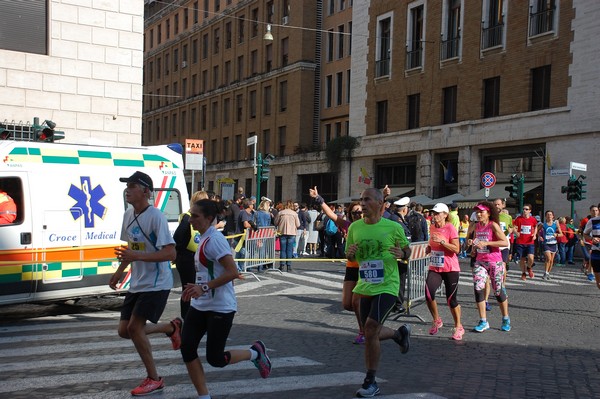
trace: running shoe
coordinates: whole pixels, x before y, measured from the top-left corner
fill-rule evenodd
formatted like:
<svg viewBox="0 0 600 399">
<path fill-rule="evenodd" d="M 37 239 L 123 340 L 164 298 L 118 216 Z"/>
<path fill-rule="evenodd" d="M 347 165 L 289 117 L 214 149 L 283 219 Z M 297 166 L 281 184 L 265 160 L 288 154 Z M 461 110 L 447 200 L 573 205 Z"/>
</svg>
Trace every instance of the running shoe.
<svg viewBox="0 0 600 399">
<path fill-rule="evenodd" d="M 360 389 L 356 392 L 356 396 L 362 398 L 374 397 L 380 393 L 380 390 L 377 385 L 375 381 L 365 386 L 366 383 L 362 385 Z"/>
<path fill-rule="evenodd" d="M 490 303 L 486 301 L 485 303 L 485 307 L 486 311 L 491 311 L 491 305 Z"/>
<path fill-rule="evenodd" d="M 131 390 L 131 396 L 142 396 L 160 392 L 164 389 L 164 381 L 162 377 L 157 381 L 148 377 L 143 380 L 139 386 Z"/>
<path fill-rule="evenodd" d="M 408 352 L 410 347 L 411 325 L 405 324 L 398 328 L 397 332 L 393 338 L 396 343 L 400 346 L 401 353 L 404 354 Z"/>
<path fill-rule="evenodd" d="M 454 329 L 454 332 L 452 336 L 452 339 L 454 340 L 461 341 L 465 331 L 462 325 L 459 327 Z"/>
<path fill-rule="evenodd" d="M 270 374 L 272 366 L 269 358 L 267 354 L 266 347 L 262 341 L 258 340 L 250 348 L 258 353 L 258 357 L 252 361 L 255 366 L 259 371 L 261 378 L 267 378 Z"/>
<path fill-rule="evenodd" d="M 594 281 L 594 274 L 590 273 L 587 275 L 587 279 L 590 281 Z"/>
<path fill-rule="evenodd" d="M 511 330 L 510 318 L 505 318 L 507 319 L 503 319 L 502 322 L 501 330 L 507 332 Z"/>
<path fill-rule="evenodd" d="M 170 339 L 172 343 L 173 350 L 179 350 L 181 346 L 181 330 L 182 324 L 183 322 L 181 318 L 177 317 L 170 322 L 174 329 L 174 331 L 169 335 L 167 335 Z"/>
<path fill-rule="evenodd" d="M 443 326 L 443 322 L 441 318 L 437 318 L 439 319 L 433 321 L 432 323 L 432 327 L 429 329 L 429 333 L 430 335 L 434 335 L 437 334 L 439 329 Z"/>
<path fill-rule="evenodd" d="M 474 327 L 473 331 L 481 333 L 490 328 L 489 325 L 490 324 L 486 321 L 480 320 L 479 324 L 478 325 Z"/>
<path fill-rule="evenodd" d="M 365 342 L 365 338 L 363 333 L 359 333 L 355 338 L 353 341 L 353 344 L 364 344 Z"/>
<path fill-rule="evenodd" d="M 527 277 L 526 273 L 522 273 L 521 278 L 522 281 L 525 281 Z"/>
<path fill-rule="evenodd" d="M 534 273 L 532 269 L 533 268 L 529 268 L 527 269 L 529 277 L 530 278 L 534 278 Z"/>
</svg>

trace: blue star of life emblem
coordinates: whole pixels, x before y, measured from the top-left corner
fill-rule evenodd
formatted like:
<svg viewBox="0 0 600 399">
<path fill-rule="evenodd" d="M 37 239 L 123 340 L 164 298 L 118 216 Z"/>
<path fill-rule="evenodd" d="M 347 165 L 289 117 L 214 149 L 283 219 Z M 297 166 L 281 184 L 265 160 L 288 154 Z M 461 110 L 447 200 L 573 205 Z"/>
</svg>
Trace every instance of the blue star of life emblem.
<svg viewBox="0 0 600 399">
<path fill-rule="evenodd" d="M 85 228 L 91 228 L 95 226 L 95 222 L 94 215 L 103 219 L 106 213 L 106 208 L 98 202 L 106 195 L 103 189 L 100 185 L 92 188 L 91 180 L 90 177 L 84 176 L 80 176 L 80 188 L 71 183 L 68 195 L 73 198 L 76 202 L 74 206 L 69 209 L 75 221 L 81 217 L 85 218 L 84 219 Z"/>
</svg>

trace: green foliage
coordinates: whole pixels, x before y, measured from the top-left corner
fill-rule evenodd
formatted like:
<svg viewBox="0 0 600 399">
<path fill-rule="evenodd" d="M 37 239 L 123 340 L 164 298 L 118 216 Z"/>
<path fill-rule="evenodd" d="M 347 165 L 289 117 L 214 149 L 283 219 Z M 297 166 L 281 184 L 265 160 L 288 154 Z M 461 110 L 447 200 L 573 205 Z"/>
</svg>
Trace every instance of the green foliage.
<svg viewBox="0 0 600 399">
<path fill-rule="evenodd" d="M 343 159 L 352 157 L 353 152 L 359 145 L 358 139 L 352 136 L 339 136 L 327 143 L 325 151 L 326 153 L 326 157 L 330 167 L 330 171 L 335 171 L 339 169 L 340 164 Z"/>
</svg>

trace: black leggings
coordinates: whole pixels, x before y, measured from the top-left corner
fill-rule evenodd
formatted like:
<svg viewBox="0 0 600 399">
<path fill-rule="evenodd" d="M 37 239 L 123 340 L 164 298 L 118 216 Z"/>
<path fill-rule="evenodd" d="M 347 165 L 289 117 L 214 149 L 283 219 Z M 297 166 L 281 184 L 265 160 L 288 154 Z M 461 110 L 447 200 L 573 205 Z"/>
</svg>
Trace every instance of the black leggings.
<svg viewBox="0 0 600 399">
<path fill-rule="evenodd" d="M 435 294 L 437 290 L 441 285 L 442 281 L 443 281 L 445 285 L 446 297 L 448 306 L 453 309 L 458 305 L 457 296 L 459 276 L 459 272 L 437 272 L 429 270 L 427 276 L 425 290 L 426 288 L 426 297 L 428 302 L 435 301 Z"/>
<path fill-rule="evenodd" d="M 229 352 L 224 350 L 229 333 L 231 329 L 235 312 L 226 313 L 222 313 L 210 311 L 200 311 L 191 306 L 186 315 L 182 331 L 182 343 L 180 351 L 184 362 L 188 363 L 198 358 L 197 350 L 200 342 L 204 335 L 207 334 L 206 349 L 206 358 L 208 363 L 214 367 L 224 367 L 229 363 L 231 356 Z"/>
</svg>

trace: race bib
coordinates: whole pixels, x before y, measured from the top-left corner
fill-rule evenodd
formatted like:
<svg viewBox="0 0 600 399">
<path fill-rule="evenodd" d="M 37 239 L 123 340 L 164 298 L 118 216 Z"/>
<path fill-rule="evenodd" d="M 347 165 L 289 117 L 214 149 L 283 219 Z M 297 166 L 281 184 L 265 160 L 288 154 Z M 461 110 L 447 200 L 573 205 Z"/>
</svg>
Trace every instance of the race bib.
<svg viewBox="0 0 600 399">
<path fill-rule="evenodd" d="M 442 251 L 431 251 L 430 256 L 430 266 L 437 267 L 439 268 L 444 267 L 444 252 Z"/>
<path fill-rule="evenodd" d="M 128 242 L 128 248 L 135 251 L 145 251 L 145 243 L 143 242 Z"/>
<path fill-rule="evenodd" d="M 557 243 L 557 240 L 554 234 L 547 234 L 545 237 L 546 243 L 549 244 L 553 244 Z"/>
<path fill-rule="evenodd" d="M 360 277 L 363 281 L 374 284 L 378 284 L 384 282 L 384 265 L 382 260 L 371 260 L 367 261 L 360 262 L 360 270 L 359 268 Z"/>
<path fill-rule="evenodd" d="M 196 272 L 195 284 L 199 285 L 208 283 L 208 275 L 207 271 L 203 271 L 205 272 Z"/>
<path fill-rule="evenodd" d="M 522 224 L 520 233 L 523 234 L 528 235 L 532 234 L 531 228 L 533 227 L 529 225 L 523 225 Z"/>
</svg>

